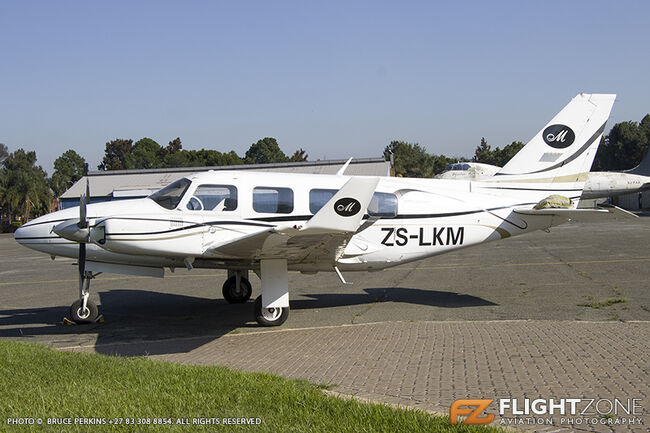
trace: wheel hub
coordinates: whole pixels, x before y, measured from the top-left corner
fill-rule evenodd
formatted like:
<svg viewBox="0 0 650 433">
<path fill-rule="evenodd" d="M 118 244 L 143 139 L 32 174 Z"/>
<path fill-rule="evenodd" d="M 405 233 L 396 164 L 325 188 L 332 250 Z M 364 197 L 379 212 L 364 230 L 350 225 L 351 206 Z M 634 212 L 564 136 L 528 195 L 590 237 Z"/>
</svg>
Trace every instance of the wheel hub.
<svg viewBox="0 0 650 433">
<path fill-rule="evenodd" d="M 87 307 L 83 308 L 79 308 L 77 311 L 77 314 L 80 319 L 85 319 L 89 317 L 91 312 L 90 313 L 90 309 Z"/>
<path fill-rule="evenodd" d="M 282 312 L 282 308 L 263 308 L 262 311 L 262 316 L 267 320 L 272 321 L 276 320 L 281 316 Z"/>
</svg>

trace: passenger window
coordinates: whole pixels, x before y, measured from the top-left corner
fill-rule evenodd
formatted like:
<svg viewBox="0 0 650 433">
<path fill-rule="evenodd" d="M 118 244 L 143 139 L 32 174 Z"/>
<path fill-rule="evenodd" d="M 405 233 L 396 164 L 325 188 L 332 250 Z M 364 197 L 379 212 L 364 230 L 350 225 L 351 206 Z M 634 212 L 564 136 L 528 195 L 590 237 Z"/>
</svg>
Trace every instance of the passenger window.
<svg viewBox="0 0 650 433">
<path fill-rule="evenodd" d="M 315 214 L 336 194 L 337 190 L 333 189 L 311 189 L 309 195 L 309 206 L 311 214 Z"/>
<path fill-rule="evenodd" d="M 237 207 L 237 187 L 230 185 L 201 185 L 195 190 L 193 195 L 188 202 L 187 207 L 190 210 L 203 210 L 226 211 L 234 211 Z"/>
<path fill-rule="evenodd" d="M 375 192 L 368 207 L 368 215 L 372 216 L 383 217 L 393 217 L 397 215 L 397 198 L 394 194 L 388 193 Z"/>
<path fill-rule="evenodd" d="M 253 209 L 259 213 L 289 213 L 293 212 L 294 204 L 294 195 L 292 190 L 288 188 L 264 187 L 256 187 L 253 191 Z"/>
</svg>

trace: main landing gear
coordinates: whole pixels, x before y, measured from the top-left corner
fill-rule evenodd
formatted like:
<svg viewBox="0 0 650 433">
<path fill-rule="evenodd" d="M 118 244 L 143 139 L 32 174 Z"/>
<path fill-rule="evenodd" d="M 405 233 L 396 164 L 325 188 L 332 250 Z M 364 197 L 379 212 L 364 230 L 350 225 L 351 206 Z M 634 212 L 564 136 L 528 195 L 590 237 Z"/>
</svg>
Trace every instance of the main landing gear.
<svg viewBox="0 0 650 433">
<path fill-rule="evenodd" d="M 250 299 L 252 292 L 252 287 L 248 279 L 248 271 L 242 271 L 239 270 L 235 271 L 228 271 L 228 279 L 224 282 L 222 290 L 223 297 L 229 303 L 243 303 Z"/>
<path fill-rule="evenodd" d="M 260 263 L 259 275 L 262 283 L 262 295 L 258 296 L 254 303 L 254 317 L 258 324 L 266 327 L 282 325 L 288 319 L 289 311 L 288 280 L 287 263 L 286 259 L 262 259 Z M 250 299 L 252 292 L 251 284 L 248 279 L 248 271 L 236 270 L 228 270 L 228 277 L 223 286 L 223 295 L 228 303 L 243 303 Z"/>
<path fill-rule="evenodd" d="M 254 308 L 256 322 L 262 326 L 270 327 L 273 326 L 280 326 L 287 320 L 289 313 L 289 307 L 276 307 L 262 308 L 262 294 L 256 298 Z"/>
</svg>

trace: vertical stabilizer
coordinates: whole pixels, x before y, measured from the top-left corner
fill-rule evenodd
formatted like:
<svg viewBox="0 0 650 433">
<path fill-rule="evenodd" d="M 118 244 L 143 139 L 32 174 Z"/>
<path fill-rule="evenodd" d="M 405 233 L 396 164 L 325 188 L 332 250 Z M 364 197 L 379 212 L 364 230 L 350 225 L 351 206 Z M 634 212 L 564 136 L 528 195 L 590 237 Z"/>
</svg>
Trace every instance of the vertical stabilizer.
<svg viewBox="0 0 650 433">
<path fill-rule="evenodd" d="M 522 175 L 528 178 L 534 178 L 547 179 L 551 182 L 584 182 L 591 167 L 615 99 L 615 94 L 586 94 L 582 93 L 575 97 L 549 122 L 497 173 L 497 179 L 504 175 Z"/>
<path fill-rule="evenodd" d="M 650 176 L 650 146 L 649 146 L 645 156 L 641 162 L 635 167 L 629 170 L 623 171 L 626 173 L 639 175 L 646 176 Z"/>
</svg>

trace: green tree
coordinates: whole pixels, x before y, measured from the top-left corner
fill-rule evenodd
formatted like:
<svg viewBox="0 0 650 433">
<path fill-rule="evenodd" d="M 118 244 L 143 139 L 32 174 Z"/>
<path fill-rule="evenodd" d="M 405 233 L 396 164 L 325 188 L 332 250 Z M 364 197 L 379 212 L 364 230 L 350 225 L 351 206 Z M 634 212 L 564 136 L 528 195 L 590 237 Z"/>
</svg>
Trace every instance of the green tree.
<svg viewBox="0 0 650 433">
<path fill-rule="evenodd" d="M 451 158 L 444 155 L 437 155 L 433 154 L 435 155 L 431 155 L 432 160 L 432 164 L 434 175 L 440 173 L 445 170 L 446 166 L 452 163 L 464 161 L 467 161 L 467 159 L 463 157 L 459 157 Z"/>
<path fill-rule="evenodd" d="M 163 161 L 165 154 L 165 150 L 157 142 L 150 138 L 145 137 L 139 140 L 133 145 L 131 150 L 125 157 L 125 168 L 132 169 L 147 169 L 158 168 L 163 165 Z"/>
<path fill-rule="evenodd" d="M 307 161 L 308 157 L 309 156 L 305 153 L 307 152 L 301 148 L 300 149 L 295 151 L 295 152 L 289 159 L 290 162 L 298 162 Z"/>
<path fill-rule="evenodd" d="M 497 165 L 494 162 L 494 153 L 491 148 L 491 146 L 487 144 L 487 142 L 484 137 L 482 137 L 479 145 L 477 146 L 473 160 L 476 162 Z"/>
<path fill-rule="evenodd" d="M 8 149 L 6 145 L 2 143 L 0 143 L 0 167 L 2 167 L 4 161 L 8 156 Z"/>
<path fill-rule="evenodd" d="M 2 205 L 11 216 L 17 215 L 21 216 L 23 222 L 28 221 L 32 215 L 39 215 L 49 211 L 52 195 L 47 183 L 47 175 L 41 167 L 36 165 L 36 155 L 34 151 L 26 152 L 22 149 L 18 150 L 8 155 L 0 172 L 0 182 L 3 186 Z"/>
<path fill-rule="evenodd" d="M 248 164 L 258 164 L 278 162 L 288 162 L 289 159 L 280 148 L 275 138 L 267 137 L 251 145 L 247 151 L 244 158 L 244 162 Z"/>
<path fill-rule="evenodd" d="M 503 149 L 497 146 L 493 151 L 483 136 L 480 143 L 476 148 L 474 158 L 473 157 L 474 162 L 489 164 L 502 167 L 518 152 L 523 148 L 525 144 L 519 141 L 515 141 L 503 147 Z"/>
<path fill-rule="evenodd" d="M 397 176 L 410 177 L 433 177 L 436 173 L 434 166 L 434 158 L 426 152 L 424 148 L 417 143 L 410 143 L 402 141 L 393 141 L 384 149 L 384 157 L 389 161 L 392 154 L 395 173 Z"/>
<path fill-rule="evenodd" d="M 603 137 L 593 165 L 593 170 L 598 171 L 610 171 L 630 169 L 638 165 L 645 155 L 648 150 L 648 145 L 650 141 L 650 115 L 646 115 L 640 123 L 632 121 L 621 122 L 614 125 L 607 136 Z"/>
<path fill-rule="evenodd" d="M 106 143 L 105 151 L 105 155 L 98 167 L 99 170 L 122 170 L 127 168 L 127 164 L 126 160 L 128 155 L 132 151 L 133 143 L 132 139 L 116 139 Z"/>
<path fill-rule="evenodd" d="M 188 160 L 191 166 L 199 167 L 208 166 L 223 166 L 240 164 L 244 163 L 239 156 L 233 151 L 225 153 L 210 149 L 201 149 L 197 151 L 192 150 L 187 152 L 188 154 Z"/>
<path fill-rule="evenodd" d="M 88 164 L 86 163 L 84 158 L 79 155 L 73 150 L 69 149 L 54 161 L 54 171 L 50 180 L 50 185 L 56 197 L 58 197 L 88 172 Z"/>
<path fill-rule="evenodd" d="M 169 141 L 168 145 L 165 149 L 165 153 L 168 155 L 170 154 L 174 154 L 180 152 L 182 149 L 182 145 L 180 137 L 177 137 L 176 139 Z"/>
<path fill-rule="evenodd" d="M 512 157 L 522 149 L 526 145 L 520 141 L 513 141 L 512 143 L 507 145 L 502 149 L 496 148 L 496 165 L 502 167 L 509 162 Z"/>
<path fill-rule="evenodd" d="M 650 140 L 650 114 L 646 114 L 643 118 L 639 125 L 640 130 L 641 130 L 646 137 L 649 142 Z"/>
</svg>

